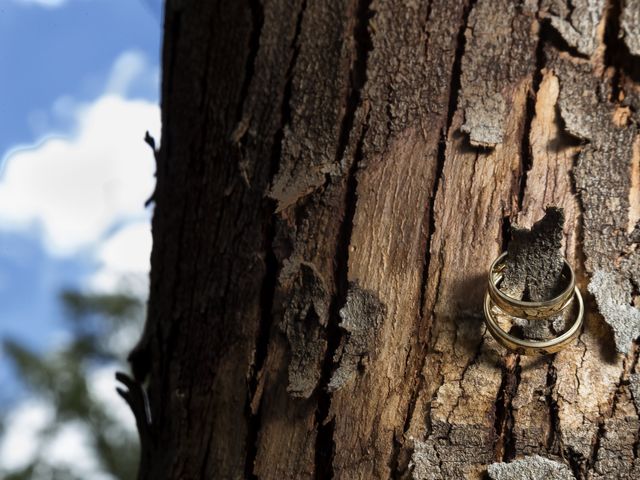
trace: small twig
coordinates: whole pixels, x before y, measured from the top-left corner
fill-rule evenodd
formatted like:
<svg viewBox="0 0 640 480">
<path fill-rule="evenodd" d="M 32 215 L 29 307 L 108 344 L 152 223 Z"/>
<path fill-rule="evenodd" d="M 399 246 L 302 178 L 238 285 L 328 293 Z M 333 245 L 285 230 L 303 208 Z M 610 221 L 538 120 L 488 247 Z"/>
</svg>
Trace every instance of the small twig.
<svg viewBox="0 0 640 480">
<path fill-rule="evenodd" d="M 135 417 L 140 440 L 140 463 L 139 472 L 146 471 L 145 466 L 146 462 L 149 457 L 149 448 L 152 438 L 152 419 L 150 407 L 147 394 L 143 385 L 126 374 L 121 372 L 116 372 L 115 379 L 127 388 L 116 387 L 116 391 L 127 403 L 131 409 Z"/>
<path fill-rule="evenodd" d="M 153 151 L 154 156 L 156 164 L 156 171 L 158 168 L 159 152 L 156 148 L 156 144 L 155 140 L 147 130 L 145 133 L 144 141 L 150 146 Z M 153 192 L 149 198 L 144 202 L 144 206 L 147 207 L 155 200 L 155 196 L 157 188 L 157 184 Z"/>
</svg>

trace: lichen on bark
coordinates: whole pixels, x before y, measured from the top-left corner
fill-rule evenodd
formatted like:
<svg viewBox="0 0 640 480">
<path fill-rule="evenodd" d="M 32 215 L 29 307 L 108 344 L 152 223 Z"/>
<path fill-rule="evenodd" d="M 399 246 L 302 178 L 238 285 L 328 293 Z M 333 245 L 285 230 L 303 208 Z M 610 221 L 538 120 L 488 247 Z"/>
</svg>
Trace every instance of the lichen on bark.
<svg viewBox="0 0 640 480">
<path fill-rule="evenodd" d="M 595 298 L 600 312 L 612 328 L 617 349 L 627 354 L 633 341 L 640 336 L 640 310 L 632 304 L 631 292 L 632 288 L 629 280 L 618 272 L 607 270 L 596 270 L 593 274 L 588 288 Z"/>
<path fill-rule="evenodd" d="M 501 288 L 508 291 L 514 296 L 525 297 L 532 301 L 540 301 L 548 299 L 561 290 L 562 286 L 562 278 L 561 274 L 564 267 L 564 260 L 561 254 L 564 222 L 564 214 L 562 210 L 551 206 L 546 211 L 545 216 L 534 224 L 531 229 L 523 228 L 516 224 L 511 226 L 511 240 L 508 245 L 503 282 Z"/>
<path fill-rule="evenodd" d="M 632 0 L 626 0 L 624 4 L 621 15 L 621 26 L 624 34 L 623 38 L 626 45 L 632 55 L 640 56 L 640 2 Z"/>
<path fill-rule="evenodd" d="M 362 289 L 354 282 L 350 286 L 347 296 L 346 303 L 339 313 L 341 320 L 339 325 L 346 333 L 344 341 L 334 356 L 338 366 L 334 372 L 328 385 L 330 391 L 337 390 L 354 377 L 358 369 L 366 368 L 367 357 L 371 354 L 376 344 L 376 334 L 386 316 L 386 308 L 374 292 Z"/>
<path fill-rule="evenodd" d="M 494 463 L 488 466 L 488 471 L 489 477 L 493 480 L 574 480 L 575 478 L 567 464 L 545 458 L 539 455 L 533 455 L 508 463 Z"/>
<path fill-rule="evenodd" d="M 286 292 L 287 300 L 282 300 L 278 303 L 284 305 L 280 327 L 287 337 L 291 353 L 291 359 L 288 369 L 289 384 L 287 390 L 294 397 L 308 398 L 314 390 L 320 378 L 322 361 L 326 344 L 326 329 L 330 297 L 324 281 L 314 265 L 308 262 L 298 262 L 287 260 L 280 276 L 280 283 L 287 283 L 286 287 L 281 285 Z"/>
<path fill-rule="evenodd" d="M 509 87 L 519 80 L 531 73 L 535 48 L 534 36 L 530 34 L 535 27 L 533 16 L 522 12 L 522 7 L 509 0 L 490 1 L 479 0 L 470 14 L 468 27 L 465 34 L 465 50 L 471 53 L 463 56 L 462 63 L 461 92 L 461 104 L 464 109 L 465 121 L 461 127 L 462 131 L 468 133 L 472 145 L 484 147 L 492 147 L 503 142 L 507 112 L 511 105 L 512 92 Z M 500 63 L 509 57 L 508 67 Z M 496 10 L 501 13 L 496 16 Z"/>
<path fill-rule="evenodd" d="M 591 63 L 549 49 L 550 66 L 560 79 L 559 110 L 567 132 L 585 142 L 578 156 L 574 170 L 575 186 L 583 207 L 583 249 L 586 257 L 584 266 L 593 275 L 588 289 L 595 297 L 601 314 L 613 329 L 617 350 L 626 354 L 632 340 L 638 336 L 638 310 L 630 306 L 631 280 L 636 275 L 640 255 L 634 246 L 633 232 L 629 233 L 630 217 L 633 211 L 629 200 L 632 189 L 631 174 L 634 157 L 634 141 L 638 133 L 636 127 L 628 121 L 628 115 L 620 115 L 620 107 L 609 101 L 610 86 L 607 80 L 599 78 Z"/>
<path fill-rule="evenodd" d="M 567 43 L 571 47 L 575 48 L 582 55 L 589 56 L 593 54 L 598 46 L 597 30 L 604 14 L 605 0 L 543 0 L 542 5 L 543 18 L 547 19 Z"/>
<path fill-rule="evenodd" d="M 561 253 L 564 223 L 564 211 L 554 206 L 548 206 L 543 217 L 532 225 L 531 230 L 515 224 L 511 225 L 511 239 L 508 245 L 505 261 L 504 279 L 500 286 L 501 290 L 515 298 L 533 301 L 544 301 L 557 295 L 566 286 L 568 279 L 563 273 L 565 261 Z M 553 335 L 554 330 L 563 330 L 567 320 L 574 310 L 570 309 L 548 321 L 513 319 L 513 323 L 523 329 L 523 336 L 533 339 L 543 339 Z"/>
</svg>

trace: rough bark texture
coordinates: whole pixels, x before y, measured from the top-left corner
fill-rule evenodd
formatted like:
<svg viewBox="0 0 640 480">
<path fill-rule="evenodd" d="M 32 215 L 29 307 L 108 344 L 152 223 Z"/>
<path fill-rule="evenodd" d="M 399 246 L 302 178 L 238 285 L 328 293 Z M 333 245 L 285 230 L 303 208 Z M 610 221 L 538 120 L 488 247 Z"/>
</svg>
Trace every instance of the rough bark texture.
<svg viewBox="0 0 640 480">
<path fill-rule="evenodd" d="M 300 479 L 639 478 L 640 224 L 640 98 L 638 2 L 611 0 L 459 0 L 245 0 L 236 2 L 168 0 L 166 6 L 162 100 L 163 130 L 157 170 L 149 315 L 145 332 L 131 358 L 135 379 L 146 384 L 151 418 L 138 411 L 143 448 L 140 478 Z M 541 299 L 558 287 L 562 253 L 573 266 L 586 301 L 585 328 L 574 345 L 550 357 L 530 358 L 504 352 L 485 330 L 481 311 L 488 266 L 506 248 L 515 259 L 504 283 L 513 293 Z"/>
</svg>

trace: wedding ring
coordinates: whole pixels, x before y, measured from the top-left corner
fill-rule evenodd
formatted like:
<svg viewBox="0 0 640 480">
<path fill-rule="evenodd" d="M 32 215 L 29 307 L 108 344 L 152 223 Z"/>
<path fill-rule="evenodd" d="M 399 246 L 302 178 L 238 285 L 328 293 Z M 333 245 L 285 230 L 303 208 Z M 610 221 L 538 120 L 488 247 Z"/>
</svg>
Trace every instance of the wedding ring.
<svg viewBox="0 0 640 480">
<path fill-rule="evenodd" d="M 505 266 L 504 262 L 507 252 L 504 252 L 493 262 L 489 270 L 488 287 L 488 293 L 493 303 L 506 313 L 512 316 L 529 320 L 544 319 L 557 314 L 564 310 L 570 304 L 574 294 L 575 284 L 575 276 L 573 270 L 566 260 L 564 260 L 564 275 L 567 280 L 567 284 L 563 291 L 555 297 L 544 301 L 524 301 L 509 296 L 503 292 L 498 288 Z"/>
<path fill-rule="evenodd" d="M 499 344 L 514 352 L 525 355 L 535 355 L 555 353 L 565 347 L 575 339 L 581 330 L 584 314 L 584 303 L 579 290 L 575 284 L 575 275 L 570 265 L 564 260 L 563 276 L 567 281 L 566 287 L 556 297 L 543 301 L 525 301 L 512 297 L 501 291 L 498 287 L 504 275 L 506 251 L 493 262 L 489 270 L 488 286 L 484 301 L 484 308 L 485 322 L 489 332 Z M 578 309 L 575 319 L 569 328 L 558 336 L 548 340 L 533 340 L 523 339 L 512 335 L 500 327 L 495 318 L 492 309 L 496 308 L 506 315 L 514 318 L 537 321 L 554 317 L 563 312 L 572 304 L 574 298 L 577 299 Z"/>
<path fill-rule="evenodd" d="M 488 291 L 485 295 L 484 306 L 485 322 L 490 333 L 499 344 L 517 353 L 525 355 L 541 355 L 554 353 L 564 348 L 576 338 L 579 333 L 583 323 L 584 309 L 583 299 L 577 287 L 574 287 L 574 294 L 578 304 L 578 312 L 575 320 L 568 330 L 559 336 L 549 340 L 537 341 L 521 339 L 506 332 L 498 325 L 493 315 L 492 309 L 493 303 Z"/>
</svg>

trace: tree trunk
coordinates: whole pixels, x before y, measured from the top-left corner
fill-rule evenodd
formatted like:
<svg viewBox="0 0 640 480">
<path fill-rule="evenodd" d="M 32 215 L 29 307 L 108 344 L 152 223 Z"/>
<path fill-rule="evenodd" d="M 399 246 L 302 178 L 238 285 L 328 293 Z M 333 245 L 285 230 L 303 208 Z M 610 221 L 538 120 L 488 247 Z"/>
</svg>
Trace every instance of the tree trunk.
<svg viewBox="0 0 640 480">
<path fill-rule="evenodd" d="M 431 479 L 484 478 L 548 478 L 639 478 L 640 372 L 638 365 L 640 258 L 640 143 L 637 126 L 640 115 L 640 3 L 597 0 L 488 1 L 251 0 L 230 2 L 166 1 L 162 101 L 162 144 L 158 153 L 149 313 L 145 334 L 130 359 L 138 382 L 147 378 L 151 422 L 138 415 L 143 445 L 140 479 L 244 478 Z M 564 255 L 574 267 L 587 305 L 584 331 L 572 346 L 552 356 L 530 358 L 504 352 L 485 329 L 481 313 L 488 266 L 509 244 L 512 226 L 531 226 L 550 204 L 564 208 Z"/>
</svg>

